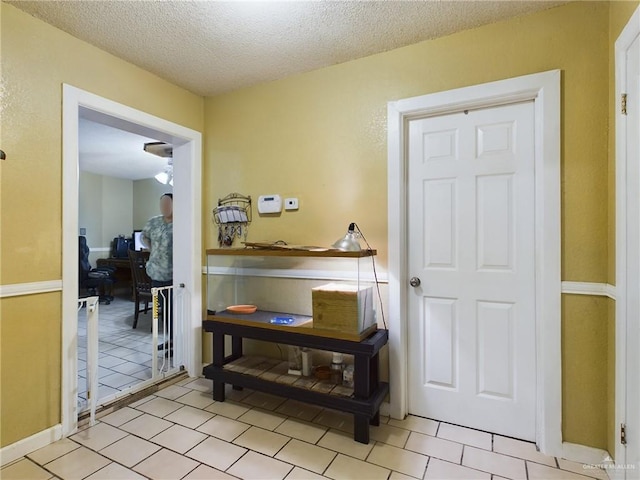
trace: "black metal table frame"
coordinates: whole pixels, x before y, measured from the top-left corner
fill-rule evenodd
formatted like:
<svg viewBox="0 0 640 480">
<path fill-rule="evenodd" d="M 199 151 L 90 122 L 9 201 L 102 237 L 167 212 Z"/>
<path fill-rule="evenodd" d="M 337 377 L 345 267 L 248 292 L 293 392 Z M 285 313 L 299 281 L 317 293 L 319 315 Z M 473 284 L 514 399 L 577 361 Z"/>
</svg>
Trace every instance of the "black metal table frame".
<svg viewBox="0 0 640 480">
<path fill-rule="evenodd" d="M 379 351 L 388 342 L 388 330 L 379 329 L 367 338 L 361 341 L 344 340 L 313 335 L 287 330 L 270 329 L 252 325 L 242 325 L 213 320 L 205 320 L 202 325 L 205 331 L 212 333 L 213 341 L 213 363 L 202 370 L 206 378 L 213 380 L 213 399 L 217 401 L 225 401 L 225 384 L 229 383 L 236 388 L 249 388 L 264 392 L 350 413 L 354 415 L 354 439 L 361 443 L 369 443 L 369 425 L 379 425 L 379 407 L 389 391 L 388 383 L 379 381 Z M 274 382 L 223 368 L 225 364 L 243 356 L 242 338 L 248 338 L 271 342 L 350 354 L 354 356 L 354 393 L 352 397 L 342 397 Z M 231 335 L 231 355 L 225 356 L 225 335 Z"/>
</svg>

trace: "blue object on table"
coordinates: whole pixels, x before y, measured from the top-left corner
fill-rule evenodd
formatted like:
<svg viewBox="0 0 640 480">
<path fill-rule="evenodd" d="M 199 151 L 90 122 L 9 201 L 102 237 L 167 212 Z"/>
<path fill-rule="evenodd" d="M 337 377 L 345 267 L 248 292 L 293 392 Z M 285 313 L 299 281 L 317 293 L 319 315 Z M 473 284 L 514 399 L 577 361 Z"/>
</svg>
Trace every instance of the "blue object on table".
<svg viewBox="0 0 640 480">
<path fill-rule="evenodd" d="M 296 320 L 292 317 L 287 317 L 275 316 L 277 317 L 273 317 L 270 321 L 270 323 L 274 324 L 283 325 L 287 325 L 291 324 Z"/>
</svg>

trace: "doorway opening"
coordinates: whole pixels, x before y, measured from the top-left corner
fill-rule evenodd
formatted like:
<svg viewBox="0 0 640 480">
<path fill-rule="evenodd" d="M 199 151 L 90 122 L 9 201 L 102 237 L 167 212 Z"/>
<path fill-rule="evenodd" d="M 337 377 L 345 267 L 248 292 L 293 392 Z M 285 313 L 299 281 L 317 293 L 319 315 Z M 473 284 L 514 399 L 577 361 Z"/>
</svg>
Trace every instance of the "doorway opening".
<svg viewBox="0 0 640 480">
<path fill-rule="evenodd" d="M 183 366 L 190 376 L 197 376 L 201 367 L 201 274 L 202 266 L 201 223 L 201 133 L 67 85 L 63 85 L 63 311 L 62 352 L 62 432 L 65 436 L 76 431 L 78 416 L 77 395 L 79 391 L 78 372 L 78 296 L 79 290 L 78 267 L 79 252 L 78 239 L 80 231 L 79 216 L 79 124 L 81 119 L 173 145 L 174 216 L 174 231 L 181 233 L 173 238 L 173 284 L 175 301 L 174 316 L 176 337 L 180 336 L 183 349 L 179 358 L 175 359 L 171 368 Z M 112 394 L 116 399 L 152 385 L 152 379 L 141 379 L 140 383 L 131 388 Z M 147 353 L 152 360 L 157 360 L 156 354 Z M 130 232 L 121 232 L 130 235 L 134 233 L 132 227 Z M 141 321 L 137 329 L 145 328 Z"/>
<path fill-rule="evenodd" d="M 146 152 L 145 144 L 156 144 L 157 140 L 85 118 L 92 113 L 82 106 L 79 113 L 79 157 L 78 208 L 80 265 L 79 294 L 81 298 L 91 295 L 99 295 L 97 339 L 88 327 L 89 309 L 81 308 L 78 314 L 78 414 L 82 415 L 93 405 L 105 405 L 149 380 L 156 381 L 179 372 L 182 351 L 163 349 L 168 321 L 158 323 L 154 336 L 151 282 L 144 269 L 149 253 L 140 242 L 135 241 L 150 218 L 159 214 L 159 202 L 162 196 L 173 193 L 172 184 L 162 183 L 154 177 L 167 168 L 168 158 Z M 91 387 L 88 364 L 92 362 L 97 374 L 97 387 Z M 100 354 L 96 359 L 89 358 L 90 341 Z M 161 319 L 168 320 L 174 309 L 165 310 Z"/>
</svg>

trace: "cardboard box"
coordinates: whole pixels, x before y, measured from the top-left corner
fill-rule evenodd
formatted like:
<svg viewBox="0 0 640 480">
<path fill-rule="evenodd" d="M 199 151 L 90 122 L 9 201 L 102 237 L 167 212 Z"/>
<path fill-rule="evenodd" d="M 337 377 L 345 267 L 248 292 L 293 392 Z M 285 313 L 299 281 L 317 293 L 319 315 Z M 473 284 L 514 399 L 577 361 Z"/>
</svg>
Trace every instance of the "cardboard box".
<svg viewBox="0 0 640 480">
<path fill-rule="evenodd" d="M 325 329 L 358 334 L 374 324 L 375 319 L 373 308 L 373 288 L 369 286 L 362 286 L 332 283 L 312 289 L 313 328 Z"/>
</svg>

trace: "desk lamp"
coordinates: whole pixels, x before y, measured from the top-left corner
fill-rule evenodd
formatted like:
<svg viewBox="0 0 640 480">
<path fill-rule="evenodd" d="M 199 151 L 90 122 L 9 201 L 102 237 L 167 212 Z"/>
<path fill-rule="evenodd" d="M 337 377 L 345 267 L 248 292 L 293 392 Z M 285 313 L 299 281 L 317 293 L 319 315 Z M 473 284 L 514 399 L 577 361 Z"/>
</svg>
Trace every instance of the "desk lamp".
<svg viewBox="0 0 640 480">
<path fill-rule="evenodd" d="M 358 239 L 359 234 L 355 232 L 355 223 L 351 222 L 348 227 L 348 230 L 345 236 L 337 240 L 332 246 L 334 248 L 343 251 L 359 251 L 362 249 Z"/>
</svg>

